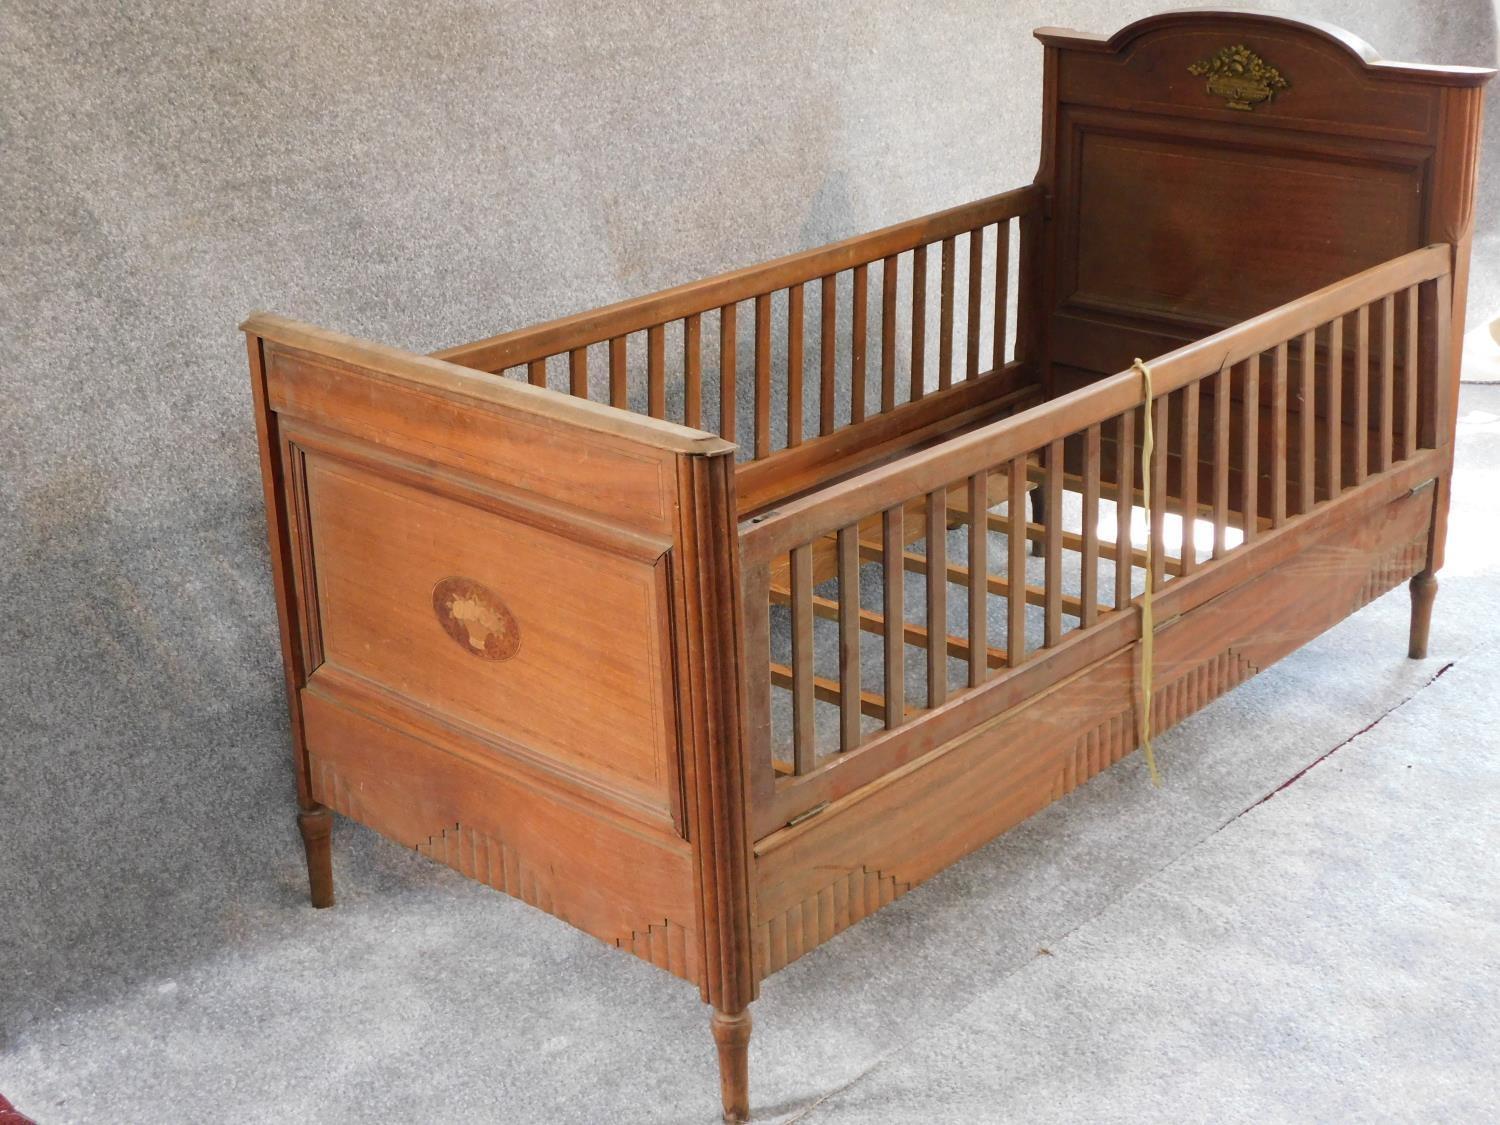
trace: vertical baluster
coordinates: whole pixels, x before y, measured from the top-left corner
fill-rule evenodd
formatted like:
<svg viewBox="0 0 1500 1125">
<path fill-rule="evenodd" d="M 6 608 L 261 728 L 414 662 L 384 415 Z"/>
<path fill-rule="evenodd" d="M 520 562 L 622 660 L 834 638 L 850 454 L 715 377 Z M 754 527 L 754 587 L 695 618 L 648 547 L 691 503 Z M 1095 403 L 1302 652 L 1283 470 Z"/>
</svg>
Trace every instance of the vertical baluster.
<svg viewBox="0 0 1500 1125">
<path fill-rule="evenodd" d="M 1244 363 L 1242 406 L 1242 493 L 1241 502 L 1244 525 L 1244 541 L 1248 544 L 1256 534 L 1258 517 L 1258 428 L 1260 409 L 1260 354 L 1248 358 Z"/>
<path fill-rule="evenodd" d="M 1064 467 L 1064 452 L 1062 439 L 1056 439 L 1049 443 L 1046 461 L 1045 482 L 1046 496 L 1044 534 L 1044 645 L 1051 647 L 1062 637 L 1061 609 L 1063 589 L 1062 574 L 1062 490 Z"/>
<path fill-rule="evenodd" d="M 533 386 L 546 387 L 546 359 L 534 359 L 528 363 L 528 382 Z"/>
<path fill-rule="evenodd" d="M 770 294 L 759 294 L 755 299 L 753 447 L 755 459 L 759 459 L 769 455 L 771 438 L 770 412 L 771 402 L 771 363 L 770 332 L 772 315 Z"/>
<path fill-rule="evenodd" d="M 1299 448 L 1299 471 L 1301 494 L 1299 513 L 1305 514 L 1314 507 L 1316 495 L 1316 445 L 1315 441 L 1316 419 L 1316 330 L 1302 334 L 1300 349 L 1300 372 L 1299 387 L 1301 394 L 1299 410 L 1300 433 Z"/>
<path fill-rule="evenodd" d="M 1195 380 L 1182 388 L 1183 428 L 1181 452 L 1182 492 L 1182 537 L 1180 549 L 1181 574 L 1192 574 L 1198 566 L 1195 537 L 1198 509 L 1197 491 L 1201 458 L 1201 447 L 1199 430 L 1201 381 Z"/>
<path fill-rule="evenodd" d="M 811 772 L 816 764 L 814 712 L 813 586 L 812 545 L 802 545 L 791 550 L 790 558 L 792 669 L 794 758 L 795 772 L 800 775 Z"/>
<path fill-rule="evenodd" d="M 953 385 L 953 353 L 955 258 L 955 241 L 953 237 L 942 239 L 941 250 L 939 354 L 939 389 Z"/>
<path fill-rule="evenodd" d="M 1379 440 L 1376 465 L 1377 471 L 1389 469 L 1393 461 L 1394 445 L 1394 418 L 1395 298 L 1393 294 L 1382 299 L 1380 320 L 1381 326 L 1379 384 Z"/>
<path fill-rule="evenodd" d="M 884 687 L 886 699 L 885 728 L 894 729 L 903 723 L 905 715 L 905 685 L 904 505 L 898 504 L 883 513 L 882 522 L 883 539 L 882 556 L 884 587 Z"/>
<path fill-rule="evenodd" d="M 788 394 L 787 399 L 787 447 L 799 445 L 803 439 L 804 335 L 804 299 L 803 284 L 797 283 L 788 288 L 787 353 Z"/>
<path fill-rule="evenodd" d="M 587 367 L 587 350 L 583 346 L 569 350 L 569 370 L 570 392 L 572 396 L 587 399 L 589 394 Z"/>
<path fill-rule="evenodd" d="M 1273 527 L 1280 527 L 1285 523 L 1287 508 L 1286 487 L 1287 445 L 1288 344 L 1282 341 L 1275 349 L 1274 356 L 1272 399 L 1272 458 L 1270 483 Z"/>
<path fill-rule="evenodd" d="M 701 314 L 694 313 L 684 318 L 684 425 L 698 429 L 701 425 L 702 382 L 701 377 Z"/>
<path fill-rule="evenodd" d="M 1369 398 L 1370 369 L 1369 362 L 1369 306 L 1361 305 L 1356 314 L 1356 349 L 1354 386 L 1355 398 L 1353 483 L 1357 485 L 1365 481 L 1368 471 Z"/>
<path fill-rule="evenodd" d="M 1007 631 L 1006 646 L 1008 667 L 1020 666 L 1026 659 L 1025 631 L 1027 538 L 1026 534 L 1027 458 L 1022 456 L 1010 460 L 1007 472 L 1008 557 L 1007 564 Z"/>
<path fill-rule="evenodd" d="M 992 336 L 992 370 L 999 371 L 1005 364 L 1006 328 L 1008 316 L 1009 244 L 1010 220 L 1002 220 L 996 224 L 996 251 L 994 329 Z"/>
<path fill-rule="evenodd" d="M 1134 409 L 1121 413 L 1117 420 L 1116 471 L 1116 542 L 1115 609 L 1122 609 L 1130 605 L 1133 552 L 1131 530 L 1134 494 L 1133 476 L 1136 457 L 1134 430 Z"/>
<path fill-rule="evenodd" d="M 862 264 L 855 267 L 853 273 L 853 304 L 851 328 L 851 424 L 864 420 L 866 410 L 868 280 L 868 270 L 866 265 Z"/>
<path fill-rule="evenodd" d="M 665 384 L 664 361 L 665 326 L 658 324 L 649 327 L 647 331 L 648 357 L 648 412 L 651 417 L 660 419 L 665 417 Z"/>
<path fill-rule="evenodd" d="M 1159 589 L 1164 581 L 1165 571 L 1165 518 L 1167 507 L 1167 470 L 1169 434 L 1169 394 L 1162 394 L 1145 408 L 1153 410 L 1153 451 L 1150 467 L 1151 475 L 1151 515 L 1148 533 L 1151 541 L 1151 580 L 1153 589 Z"/>
<path fill-rule="evenodd" d="M 1328 459 L 1328 499 L 1335 499 L 1342 491 L 1343 472 L 1342 467 L 1342 374 L 1344 362 L 1343 335 L 1343 317 L 1337 317 L 1329 323 L 1329 341 L 1327 361 L 1327 384 L 1328 390 L 1325 415 L 1327 432 Z"/>
<path fill-rule="evenodd" d="M 1213 448 L 1214 461 L 1213 540 L 1212 558 L 1221 558 L 1227 549 L 1229 474 L 1231 460 L 1230 437 L 1230 418 L 1232 402 L 1232 370 L 1225 365 L 1215 374 L 1214 397 L 1215 414 Z"/>
<path fill-rule="evenodd" d="M 1410 459 L 1418 450 L 1418 396 L 1420 360 L 1419 319 L 1419 290 L 1417 284 L 1407 288 L 1405 302 L 1405 351 L 1403 369 L 1403 457 Z"/>
<path fill-rule="evenodd" d="M 610 405 L 616 408 L 627 409 L 629 405 L 628 394 L 627 340 L 624 335 L 610 338 L 608 349 L 609 374 L 610 386 Z"/>
<path fill-rule="evenodd" d="M 929 246 L 917 246 L 913 252 L 912 319 L 912 338 L 910 384 L 911 392 L 910 397 L 913 401 L 921 398 L 925 392 L 925 372 L 926 340 L 925 335 L 927 292 L 927 262 Z"/>
<path fill-rule="evenodd" d="M 896 302 L 898 287 L 898 256 L 892 255 L 885 258 L 883 262 L 881 317 L 881 410 L 890 411 L 896 407 L 895 369 L 896 349 L 895 340 L 896 318 Z"/>
<path fill-rule="evenodd" d="M 947 699 L 947 613 L 946 488 L 938 488 L 928 495 L 926 505 L 926 557 L 928 708 L 936 707 Z"/>
<path fill-rule="evenodd" d="M 720 308 L 720 406 L 721 424 L 720 435 L 727 441 L 736 442 L 737 392 L 736 380 L 737 354 L 737 305 L 731 303 Z"/>
<path fill-rule="evenodd" d="M 967 502 L 970 516 L 968 526 L 969 612 L 969 686 L 979 686 L 988 674 L 988 471 L 980 471 L 969 478 Z"/>
<path fill-rule="evenodd" d="M 821 301 L 820 324 L 820 402 L 819 433 L 826 436 L 835 429 L 836 373 L 835 365 L 836 353 L 836 310 L 837 274 L 823 277 L 820 283 Z"/>
<path fill-rule="evenodd" d="M 1085 436 L 1082 493 L 1082 529 L 1080 597 L 1082 605 L 1081 626 L 1088 627 L 1095 623 L 1098 615 L 1098 575 L 1099 545 L 1098 530 L 1100 487 L 1100 465 L 1102 442 L 1101 426 L 1097 423 L 1088 427 Z"/>
<path fill-rule="evenodd" d="M 966 376 L 970 380 L 978 377 L 980 364 L 979 356 L 983 271 L 983 227 L 968 233 L 968 286 Z"/>
<path fill-rule="evenodd" d="M 855 524 L 838 529 L 837 550 L 840 699 L 840 750 L 845 752 L 858 748 L 861 736 L 860 594 L 859 585 L 859 525 Z"/>
</svg>

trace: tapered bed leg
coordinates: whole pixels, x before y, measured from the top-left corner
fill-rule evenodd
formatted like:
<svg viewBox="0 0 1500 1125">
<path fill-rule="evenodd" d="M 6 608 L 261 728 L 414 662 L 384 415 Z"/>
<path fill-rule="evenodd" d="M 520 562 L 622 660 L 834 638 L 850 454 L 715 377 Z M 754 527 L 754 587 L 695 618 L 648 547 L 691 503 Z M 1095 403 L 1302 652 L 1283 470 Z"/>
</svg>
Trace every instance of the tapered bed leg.
<svg viewBox="0 0 1500 1125">
<path fill-rule="evenodd" d="M 1409 658 L 1420 659 L 1427 657 L 1429 632 L 1433 606 L 1439 583 L 1431 570 L 1425 570 L 1410 579 L 1409 587 L 1411 598 L 1411 616 L 1409 650 Z"/>
<path fill-rule="evenodd" d="M 332 812 L 322 805 L 299 811 L 297 819 L 305 849 L 312 906 L 319 908 L 332 906 L 334 902 L 331 849 Z"/>
<path fill-rule="evenodd" d="M 718 1009 L 714 1009 L 711 1025 L 718 1052 L 724 1122 L 733 1123 L 747 1122 L 750 1118 L 748 1076 L 748 1046 L 751 1030 L 751 1012 L 747 1008 L 737 1013 L 726 1013 Z"/>
</svg>

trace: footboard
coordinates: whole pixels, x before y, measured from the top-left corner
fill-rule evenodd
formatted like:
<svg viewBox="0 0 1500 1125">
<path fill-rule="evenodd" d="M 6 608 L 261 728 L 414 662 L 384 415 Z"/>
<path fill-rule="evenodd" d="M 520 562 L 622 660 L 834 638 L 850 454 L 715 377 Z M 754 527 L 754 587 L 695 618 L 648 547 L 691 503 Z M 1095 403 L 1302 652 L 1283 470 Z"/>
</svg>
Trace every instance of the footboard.
<svg viewBox="0 0 1500 1125">
<path fill-rule="evenodd" d="M 1148 571 L 1157 594 L 1152 729 L 1169 726 L 1427 565 L 1435 479 L 1448 465 L 1450 247 L 1419 249 L 1152 361 L 1150 394 L 1131 370 L 756 517 L 741 527 L 757 922 L 756 973 L 766 975 L 1061 795 L 1137 747 L 1141 614 L 1137 609 Z M 1139 481 L 1143 430 L 1150 421 L 1155 437 L 1148 482 Z M 1041 502 L 1027 518 L 1028 486 L 1036 484 Z"/>
</svg>

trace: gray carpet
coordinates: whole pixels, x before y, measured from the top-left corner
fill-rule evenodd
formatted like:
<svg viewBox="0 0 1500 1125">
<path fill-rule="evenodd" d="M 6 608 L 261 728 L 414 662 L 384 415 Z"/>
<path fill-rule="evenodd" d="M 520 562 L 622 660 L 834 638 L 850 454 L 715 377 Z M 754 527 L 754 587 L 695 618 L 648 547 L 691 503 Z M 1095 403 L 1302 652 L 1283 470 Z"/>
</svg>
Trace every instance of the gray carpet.
<svg viewBox="0 0 1500 1125">
<path fill-rule="evenodd" d="M 1028 33 L 1043 22 L 1110 31 L 1152 3 L 764 5 L 390 5 L 167 3 L 146 8 L 0 0 L 0 905 L 0 1089 L 43 1122 L 366 1121 L 392 1116 L 521 1121 L 710 1120 L 716 1099 L 705 1015 L 692 990 L 535 912 L 345 825 L 337 835 L 340 907 L 316 914 L 305 906 L 242 344 L 232 326 L 258 306 L 415 349 L 436 347 L 832 239 L 1027 181 L 1035 166 L 1040 52 Z M 936 1061 L 916 1078 L 894 1062 L 907 1050 L 969 1059 L 957 1039 L 977 1000 L 1009 986 L 1040 1004 L 1046 967 L 1136 918 L 1133 893 L 1170 898 L 1177 869 L 1242 878 L 1264 858 L 1200 860 L 1277 808 L 1241 811 L 1404 700 L 1447 701 L 1436 740 L 1480 714 L 1459 673 L 1495 635 L 1495 426 L 1467 424 L 1464 474 L 1430 662 L 1404 661 L 1405 597 L 1388 597 L 1166 739 L 1169 786 L 1155 793 L 1128 763 L 775 978 L 756 1009 L 755 1103 L 769 1117 L 790 1115 L 854 1080 L 815 1112 L 867 1117 L 889 1087 L 893 1118 L 969 1112 Z M 1421 6 L 1322 0 L 1295 9 L 1351 27 L 1394 55 L 1436 62 L 1494 62 L 1494 15 L 1478 0 Z M 1418 1029 L 1385 1045 L 1393 1117 L 1438 1118 L 1494 1092 L 1395 1062 L 1424 1045 Z M 1475 309 L 1500 308 L 1500 177 L 1486 167 L 1474 281 Z M 1386 866 L 1375 849 L 1347 869 L 1376 905 L 1403 871 L 1443 894 L 1452 870 Z M 1159 1117 L 1176 1087 L 1132 1053 L 1151 1086 L 1113 1081 L 1115 1115 Z M 1183 1005 L 1202 995 L 1182 943 L 1212 943 L 1177 907 L 1161 907 Z M 1410 987 L 1455 1012 L 1444 1031 L 1486 1045 L 1444 976 L 1415 973 Z M 1075 1021 L 1052 1030 L 1100 1059 L 1074 1092 L 1083 1107 L 1116 1031 Z M 1336 840 L 1382 828 L 1401 808 L 1371 801 L 1328 818 Z M 1283 1022 L 1309 1042 L 1308 1069 L 1349 1058 L 1347 1044 Z M 1484 775 L 1472 773 L 1451 816 L 1480 833 Z M 1237 1066 L 1261 1065 L 1271 1022 L 1238 1038 Z M 1329 986 L 1328 1011 L 1364 1019 L 1360 992 Z M 1413 835 L 1443 792 L 1436 781 L 1413 797 Z M 1123 970 L 1147 948 L 1132 931 L 1116 947 Z M 1252 993 L 1264 964 L 1245 957 L 1235 967 Z M 1500 414 L 1500 402 L 1475 389 L 1464 408 Z M 1184 1069 L 1214 1060 L 1173 1050 Z"/>
</svg>

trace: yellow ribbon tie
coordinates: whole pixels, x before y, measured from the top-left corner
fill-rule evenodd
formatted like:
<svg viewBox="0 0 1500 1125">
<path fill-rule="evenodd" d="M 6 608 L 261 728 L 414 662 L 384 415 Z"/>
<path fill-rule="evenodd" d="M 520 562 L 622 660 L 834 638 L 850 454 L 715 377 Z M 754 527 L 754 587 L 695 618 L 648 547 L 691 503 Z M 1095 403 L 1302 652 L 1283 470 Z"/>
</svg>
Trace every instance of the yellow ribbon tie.
<svg viewBox="0 0 1500 1125">
<path fill-rule="evenodd" d="M 1153 651 L 1154 625 L 1152 604 L 1154 564 L 1154 545 L 1151 485 L 1151 466 L 1154 450 L 1152 377 L 1150 367 L 1137 357 L 1131 367 L 1142 375 L 1145 399 L 1143 435 L 1141 451 L 1142 503 L 1147 521 L 1145 583 L 1140 601 L 1141 619 L 1141 648 L 1140 697 L 1138 707 L 1139 738 L 1153 785 L 1160 785 L 1151 739 L 1151 712 L 1154 655 Z M 1130 515 L 1126 512 L 1122 543 L 1128 543 Z M 1129 565 L 1129 556 L 1122 551 L 1116 565 Z"/>
</svg>

